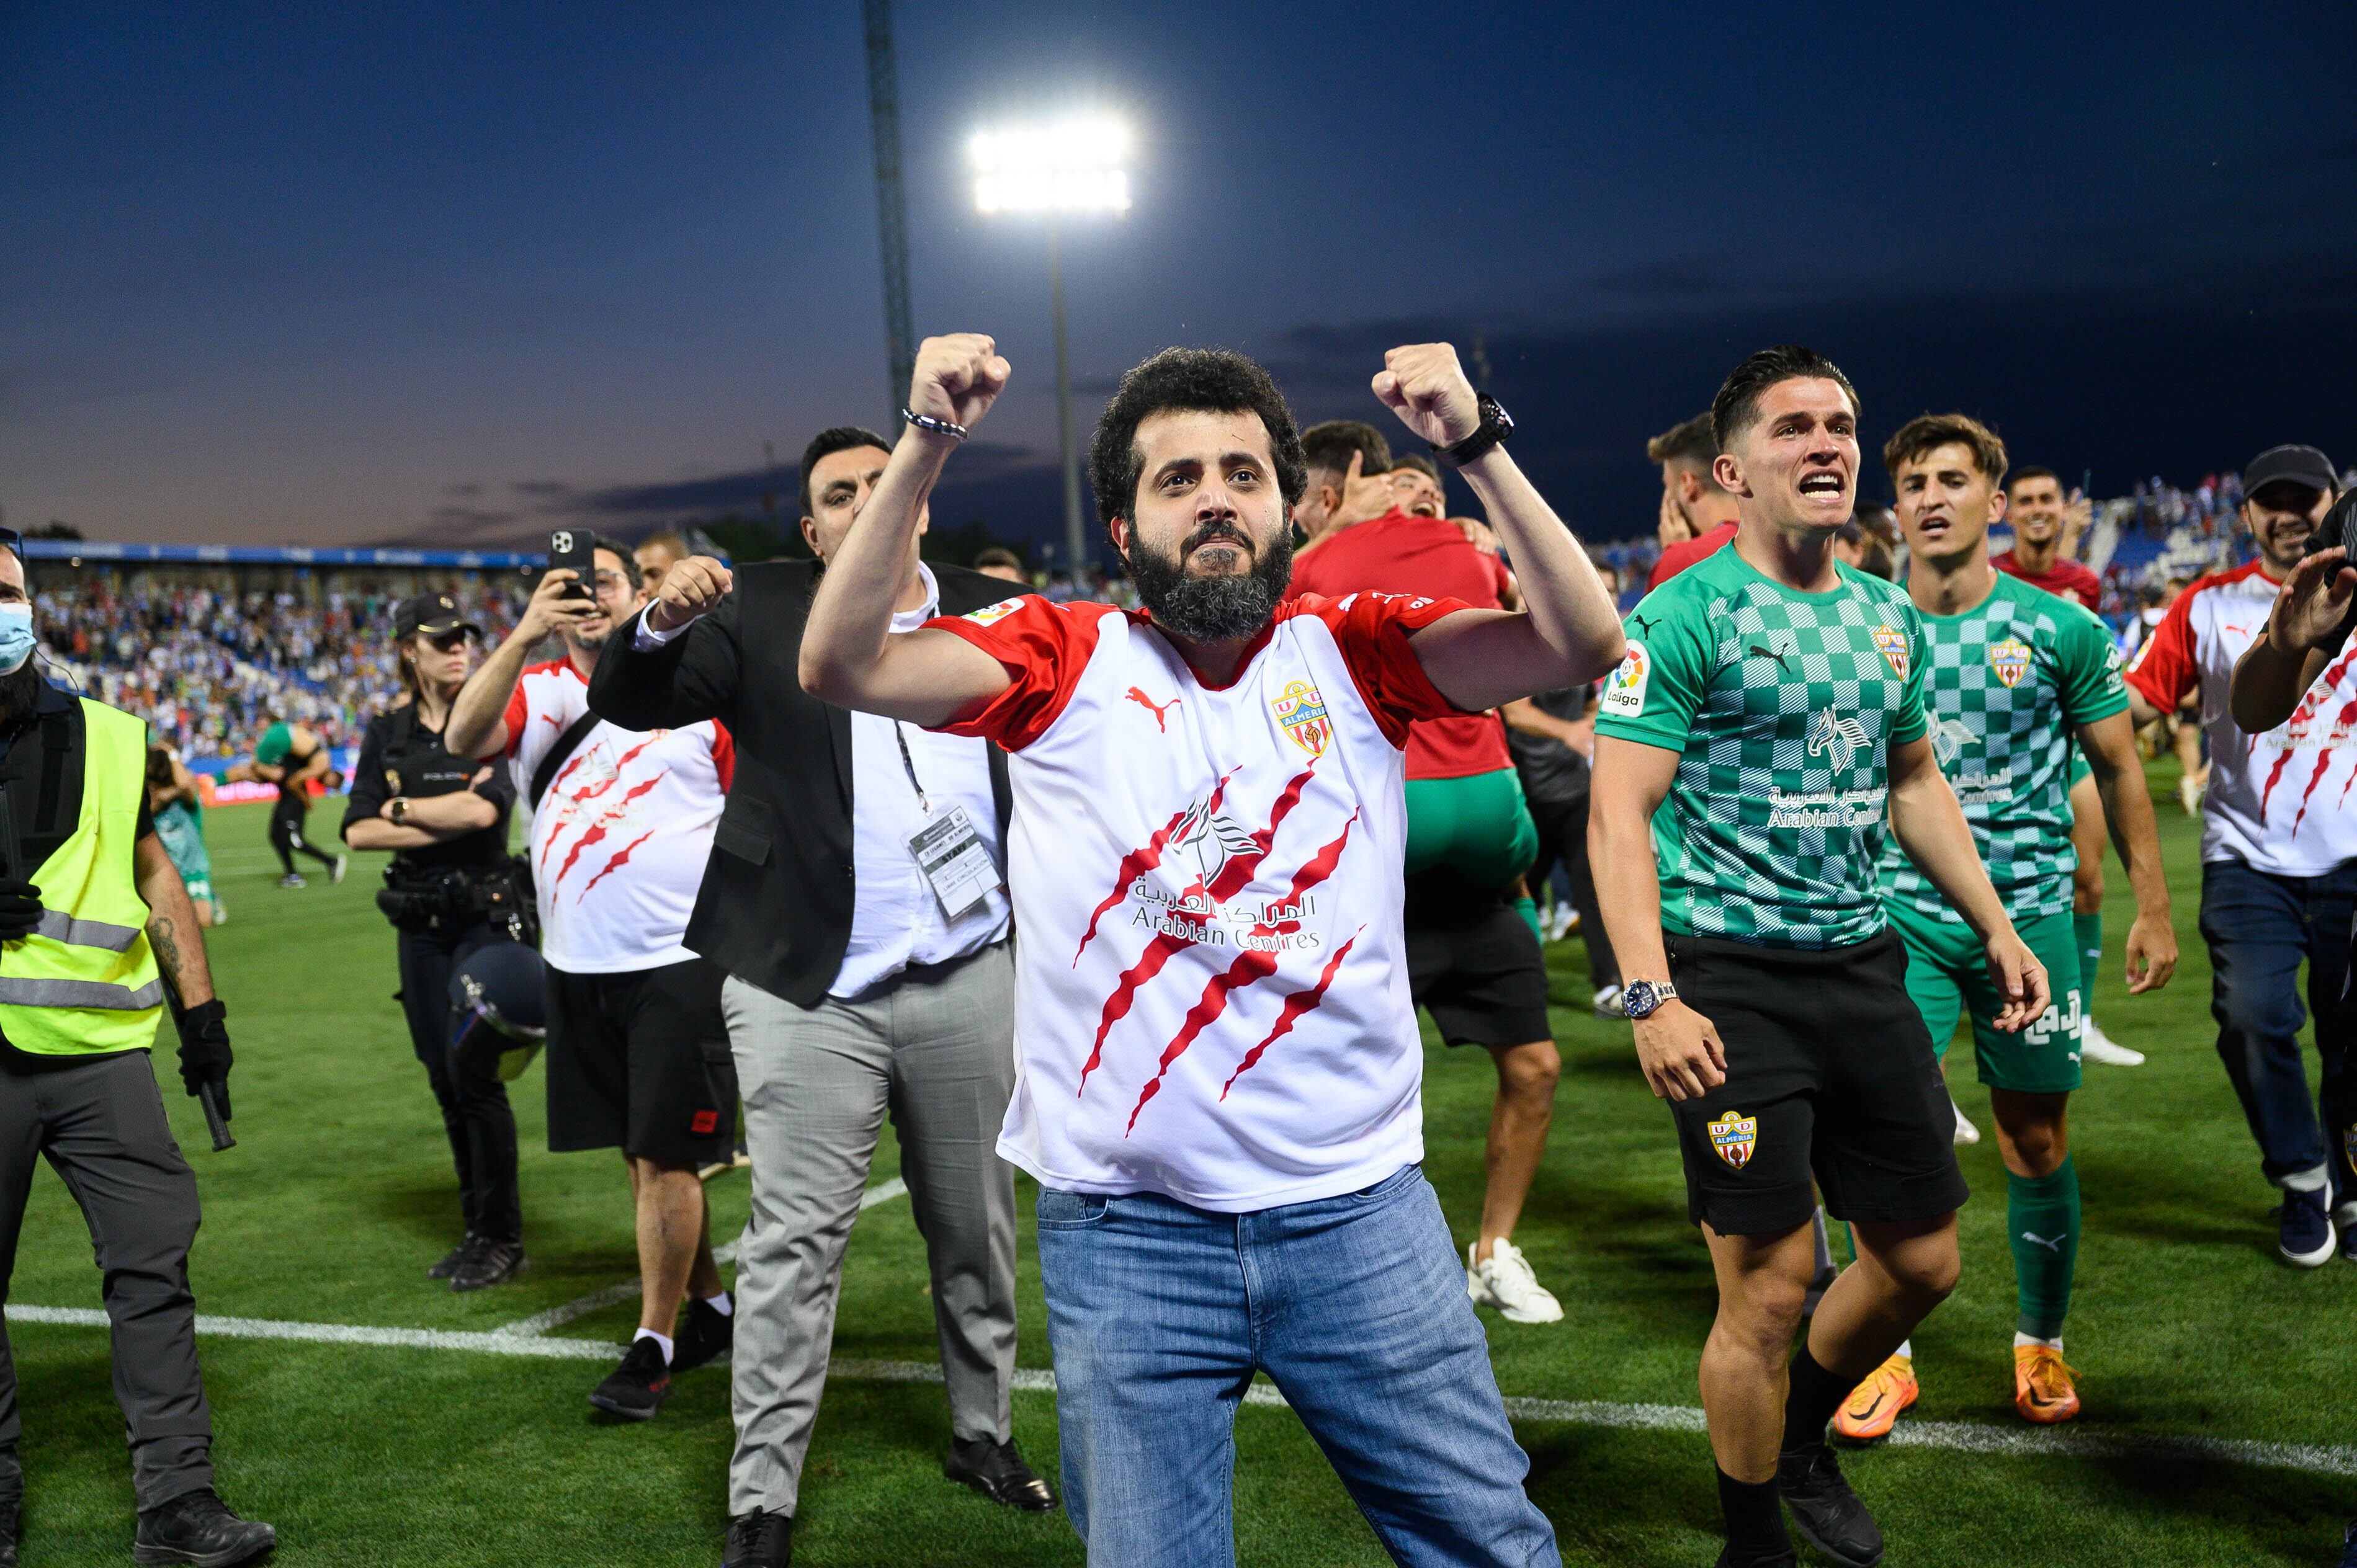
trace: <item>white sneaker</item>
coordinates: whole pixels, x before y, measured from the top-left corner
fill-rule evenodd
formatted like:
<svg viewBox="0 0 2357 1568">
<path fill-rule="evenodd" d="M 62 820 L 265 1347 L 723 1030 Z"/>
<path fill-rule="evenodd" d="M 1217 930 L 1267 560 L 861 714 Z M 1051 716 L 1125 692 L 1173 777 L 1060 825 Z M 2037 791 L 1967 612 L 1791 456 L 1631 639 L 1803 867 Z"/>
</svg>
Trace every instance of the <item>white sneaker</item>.
<svg viewBox="0 0 2357 1568">
<path fill-rule="evenodd" d="M 1496 1307 L 1507 1320 L 1528 1324 L 1558 1322 L 1565 1315 L 1557 1298 L 1539 1284 L 1523 1251 L 1502 1239 L 1494 1244 L 1491 1258 L 1477 1264 L 1472 1260 L 1478 1243 L 1468 1245 L 1467 1292 L 1475 1304 Z"/>
<path fill-rule="evenodd" d="M 1621 986 L 1615 984 L 1598 989 L 1592 999 L 1592 1010 L 1597 1017 L 1604 1019 L 1625 1019 L 1627 1015 Z"/>
<path fill-rule="evenodd" d="M 1952 1107 L 1955 1115 L 1955 1125 L 1953 1134 L 1953 1144 L 1957 1145 L 1972 1145 L 1979 1144 L 1982 1135 L 1977 1128 L 1965 1115 L 1952 1098 Z"/>
<path fill-rule="evenodd" d="M 2080 1052 L 2085 1060 L 2123 1067 L 2142 1066 L 2147 1060 L 2145 1053 L 2118 1045 L 2102 1032 L 2091 1016 L 2083 1020 Z"/>
<path fill-rule="evenodd" d="M 339 855 L 334 859 L 331 870 L 331 884 L 340 884 L 345 878 L 348 869 L 349 860 L 347 856 Z"/>
<path fill-rule="evenodd" d="M 1554 906 L 1547 926 L 1547 940 L 1559 941 L 1565 940 L 1577 922 L 1577 911 L 1566 901 L 1560 901 Z"/>
<path fill-rule="evenodd" d="M 2197 817 L 2201 814 L 2205 792 L 2203 780 L 2190 776 L 2181 779 L 2179 790 L 2181 804 L 2186 815 Z"/>
</svg>

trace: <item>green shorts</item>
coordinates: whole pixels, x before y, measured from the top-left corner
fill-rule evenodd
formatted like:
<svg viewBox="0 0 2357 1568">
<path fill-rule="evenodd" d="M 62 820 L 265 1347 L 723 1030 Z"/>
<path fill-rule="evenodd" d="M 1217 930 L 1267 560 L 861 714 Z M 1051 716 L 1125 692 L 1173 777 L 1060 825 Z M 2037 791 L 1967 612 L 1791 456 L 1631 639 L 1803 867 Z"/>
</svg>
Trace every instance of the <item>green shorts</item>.
<svg viewBox="0 0 2357 1568">
<path fill-rule="evenodd" d="M 2041 1017 L 2018 1034 L 2000 1033 L 1993 1024 L 2000 1001 L 1987 972 L 1984 947 L 1967 925 L 1934 920 L 1895 901 L 1885 908 L 1907 950 L 1906 987 L 1930 1031 L 1936 1053 L 1944 1054 L 1963 1012 L 1970 1010 L 1980 1081 L 1988 1086 L 2024 1092 L 2064 1093 L 2081 1087 L 2080 1039 L 2083 1025 L 2079 956 L 2072 916 L 2067 910 L 2017 922 L 2017 930 L 2049 973 L 2053 1000 Z"/>
<path fill-rule="evenodd" d="M 1516 770 L 1512 768 L 1458 778 L 1408 780 L 1405 786 L 1408 830 L 1404 869 L 1410 875 L 1446 865 L 1478 887 L 1502 887 L 1523 875 L 1536 861 L 1538 836 L 1523 796 Z"/>
</svg>

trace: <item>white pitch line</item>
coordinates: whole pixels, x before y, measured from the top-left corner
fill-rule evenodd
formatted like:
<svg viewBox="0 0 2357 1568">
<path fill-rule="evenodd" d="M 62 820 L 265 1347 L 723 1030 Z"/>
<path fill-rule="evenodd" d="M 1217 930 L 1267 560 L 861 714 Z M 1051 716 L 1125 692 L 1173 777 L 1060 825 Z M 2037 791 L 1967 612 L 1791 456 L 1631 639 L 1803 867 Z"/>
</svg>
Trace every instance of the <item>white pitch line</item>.
<svg viewBox="0 0 2357 1568">
<path fill-rule="evenodd" d="M 2357 1448 L 2171 1434 L 2047 1429 L 2034 1431 L 1964 1423 L 1909 1421 L 1899 1423 L 1889 1440 L 1894 1445 L 2022 1457 L 2049 1456 L 2092 1460 L 2196 1460 L 2357 1477 Z M 506 1332 L 445 1331 L 197 1316 L 197 1332 L 217 1337 L 296 1341 L 603 1361 L 613 1358 L 619 1344 L 600 1340 L 530 1337 Z M 1508 1397 L 1503 1401 L 1509 1417 L 1522 1423 L 1699 1434 L 1706 1430 L 1704 1413 L 1698 1407 Z M 827 1369 L 829 1380 L 939 1384 L 943 1379 L 938 1363 L 836 1359 Z M 110 1320 L 101 1309 L 32 1306 L 9 1304 L 5 1312 L 10 1322 L 107 1328 Z M 1016 1369 L 1011 1384 L 1018 1391 L 1054 1392 L 1056 1378 L 1049 1369 Z M 1246 1391 L 1244 1405 L 1282 1408 L 1288 1403 L 1274 1386 L 1257 1382 Z"/>
<path fill-rule="evenodd" d="M 640 1293 L 640 1279 L 634 1277 L 502 1326 L 491 1332 L 522 1337 L 533 1337 L 545 1335 L 555 1328 L 606 1307 L 637 1298 Z M 864 1191 L 858 1206 L 861 1211 L 907 1193 L 905 1182 L 898 1176 Z M 715 1250 L 715 1262 L 724 1265 L 734 1261 L 738 1244 L 732 1242 Z"/>
</svg>

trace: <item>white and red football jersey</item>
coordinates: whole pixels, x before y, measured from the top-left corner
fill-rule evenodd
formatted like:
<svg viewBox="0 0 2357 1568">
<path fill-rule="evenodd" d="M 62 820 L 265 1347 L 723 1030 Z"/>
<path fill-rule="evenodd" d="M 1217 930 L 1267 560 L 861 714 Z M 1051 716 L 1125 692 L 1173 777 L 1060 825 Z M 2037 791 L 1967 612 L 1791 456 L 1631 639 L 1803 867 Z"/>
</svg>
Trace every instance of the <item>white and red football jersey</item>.
<svg viewBox="0 0 2357 1568">
<path fill-rule="evenodd" d="M 965 617 L 932 620 L 999 660 L 1013 683 L 957 733 L 988 737 L 1010 753 L 1009 880 L 1017 940 L 1017 1082 L 998 1146 L 1000 1155 L 1049 1187 L 1108 1195 L 1150 1189 L 1209 1210 L 1243 1212 L 1356 1191 L 1421 1158 L 1421 1049 L 1402 940 L 1405 744 L 1411 722 L 1458 714 L 1426 676 L 1407 634 L 1467 607 L 1454 600 L 1363 594 L 1289 600 L 1226 686 L 1207 688 L 1146 617 L 1102 604 L 1017 597 Z"/>
<path fill-rule="evenodd" d="M 681 729 L 634 732 L 600 721 L 566 757 L 530 819 L 530 846 L 546 962 L 570 973 L 635 972 L 695 957 L 682 944 L 734 771 L 734 742 L 725 726 L 708 720 Z M 530 782 L 549 748 L 587 711 L 586 682 L 567 660 L 527 666 L 507 707 L 508 751 L 519 796 L 529 803 Z"/>
<path fill-rule="evenodd" d="M 2233 666 L 2264 628 L 2280 585 L 2255 563 L 2199 579 L 2182 593 L 2136 655 L 2127 677 L 2154 706 L 2170 712 L 2197 690 L 2212 765 L 2203 809 L 2202 860 L 2237 860 L 2265 873 L 2294 876 L 2319 875 L 2357 855 L 2357 803 L 2350 798 L 2357 777 L 2357 642 L 2336 657 L 2284 725 L 2255 737 L 2234 725 L 2228 708 Z"/>
</svg>

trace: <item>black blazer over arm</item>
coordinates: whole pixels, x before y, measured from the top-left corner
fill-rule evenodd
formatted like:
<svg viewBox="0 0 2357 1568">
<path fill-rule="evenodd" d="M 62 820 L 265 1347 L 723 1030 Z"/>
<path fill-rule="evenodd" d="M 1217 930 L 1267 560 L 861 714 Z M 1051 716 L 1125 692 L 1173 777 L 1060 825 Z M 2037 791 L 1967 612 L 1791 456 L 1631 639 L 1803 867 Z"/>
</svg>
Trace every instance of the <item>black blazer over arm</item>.
<svg viewBox="0 0 2357 1568">
<path fill-rule="evenodd" d="M 741 566 L 721 605 L 659 650 L 636 649 L 636 618 L 608 638 L 589 686 L 590 708 L 618 725 L 640 731 L 716 719 L 733 733 L 737 757 L 735 775 L 684 941 L 741 980 L 806 1008 L 823 1000 L 842 965 L 854 912 L 852 729 L 849 712 L 811 698 L 798 681 L 799 645 L 820 571 L 815 563 L 787 561 Z M 1015 585 L 960 568 L 934 564 L 943 614 L 963 614 L 1008 597 Z M 1010 808 L 1004 755 L 993 746 L 988 757 L 1003 839 Z"/>
</svg>

